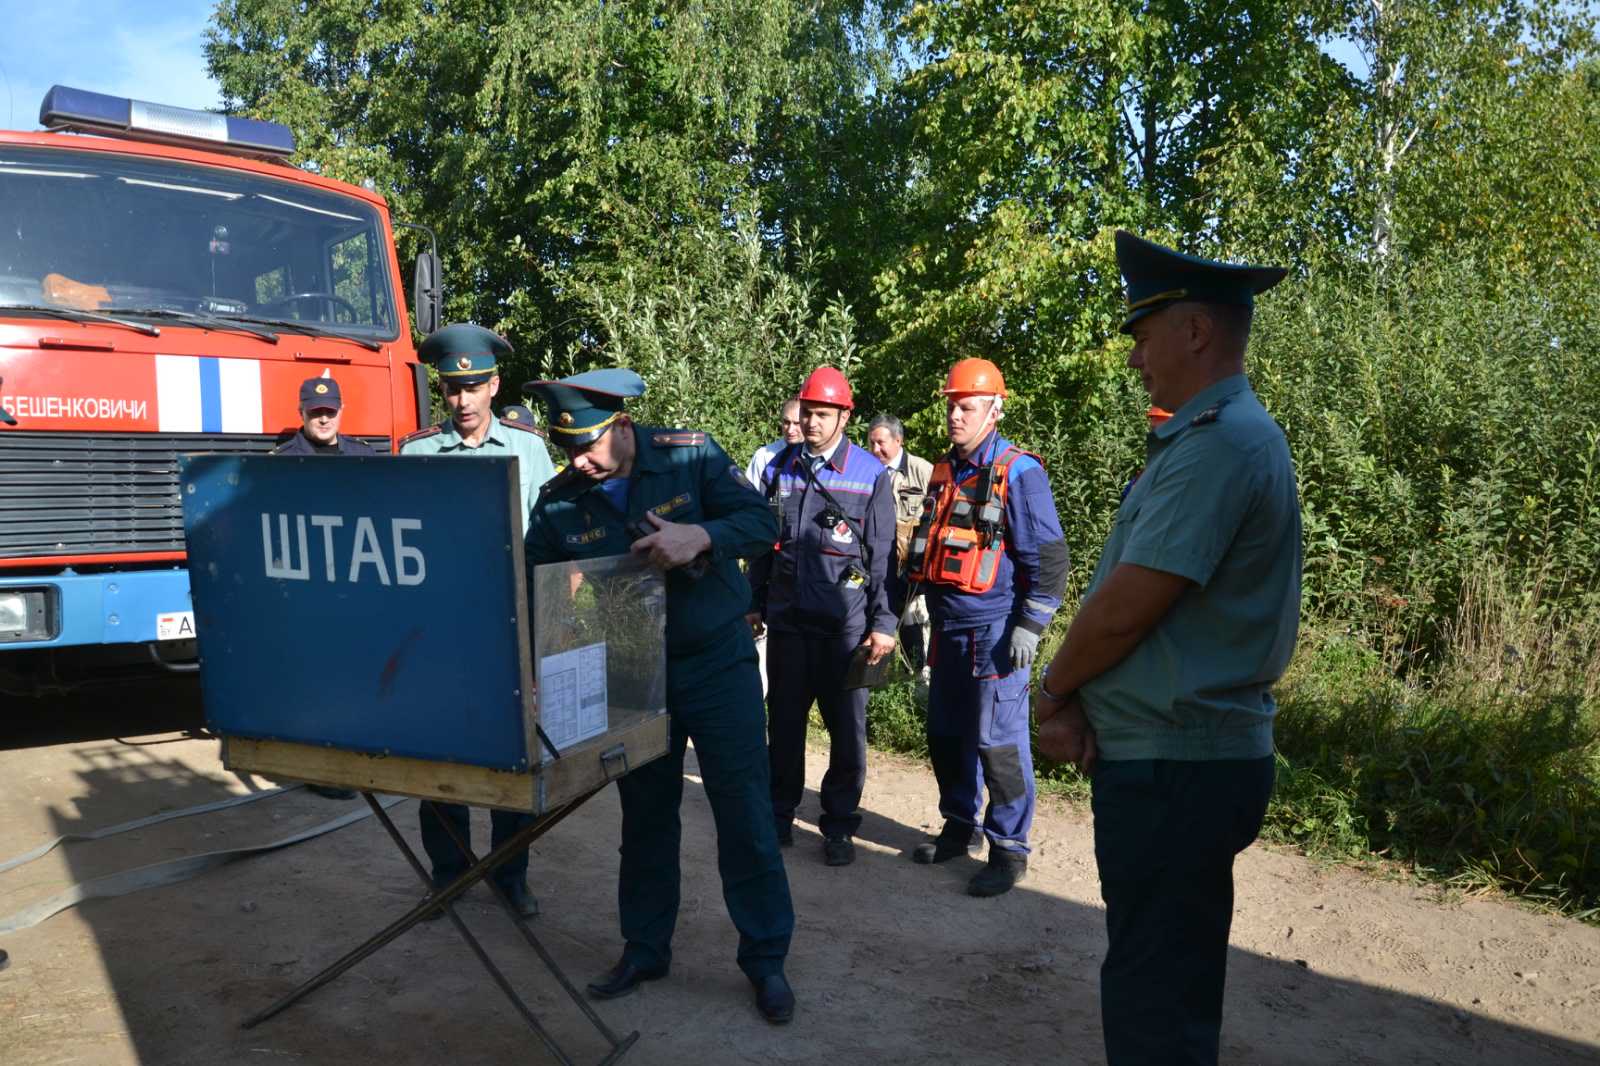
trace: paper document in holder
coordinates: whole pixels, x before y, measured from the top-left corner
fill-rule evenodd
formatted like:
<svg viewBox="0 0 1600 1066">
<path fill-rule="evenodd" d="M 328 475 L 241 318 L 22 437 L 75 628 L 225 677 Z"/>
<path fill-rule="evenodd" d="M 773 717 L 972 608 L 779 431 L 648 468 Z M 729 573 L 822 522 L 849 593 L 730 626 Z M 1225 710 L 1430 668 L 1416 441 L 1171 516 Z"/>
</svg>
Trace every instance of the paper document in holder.
<svg viewBox="0 0 1600 1066">
<path fill-rule="evenodd" d="M 665 713 L 666 664 L 665 651 L 665 587 L 661 574 L 634 556 L 618 556 L 540 565 L 528 568 L 539 725 L 556 749 L 563 752 L 594 737 L 624 729 L 651 716 Z M 543 750 L 543 761 L 552 758 L 547 748 Z"/>
<path fill-rule="evenodd" d="M 541 658 L 539 667 L 540 721 L 547 735 L 558 750 L 605 732 L 608 726 L 606 659 L 606 643 L 600 642 Z"/>
</svg>

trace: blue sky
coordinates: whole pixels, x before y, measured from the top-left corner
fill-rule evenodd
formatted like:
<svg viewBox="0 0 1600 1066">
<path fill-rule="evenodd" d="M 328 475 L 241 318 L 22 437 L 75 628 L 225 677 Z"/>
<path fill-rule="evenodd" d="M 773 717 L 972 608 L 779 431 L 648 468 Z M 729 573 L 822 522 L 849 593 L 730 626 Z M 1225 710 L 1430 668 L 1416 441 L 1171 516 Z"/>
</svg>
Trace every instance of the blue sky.
<svg viewBox="0 0 1600 1066">
<path fill-rule="evenodd" d="M 38 128 L 38 109 L 44 94 L 53 83 L 174 105 L 201 109 L 220 105 L 218 86 L 207 76 L 203 51 L 204 33 L 216 0 L 48 0 L 25 2 L 5 2 L 4 34 L 0 34 L 0 128 L 29 130 Z"/>
</svg>

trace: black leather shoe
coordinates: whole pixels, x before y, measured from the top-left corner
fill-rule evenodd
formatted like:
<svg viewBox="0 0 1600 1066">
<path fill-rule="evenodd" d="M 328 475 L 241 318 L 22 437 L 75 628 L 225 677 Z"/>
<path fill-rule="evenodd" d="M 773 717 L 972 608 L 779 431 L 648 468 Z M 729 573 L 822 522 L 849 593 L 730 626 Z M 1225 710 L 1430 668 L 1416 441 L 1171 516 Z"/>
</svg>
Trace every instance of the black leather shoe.
<svg viewBox="0 0 1600 1066">
<path fill-rule="evenodd" d="M 912 854 L 913 861 L 919 864 L 943 863 L 959 856 L 969 854 L 978 847 L 982 840 L 982 833 L 976 826 L 947 819 L 935 840 L 917 845 Z"/>
<path fill-rule="evenodd" d="M 825 864 L 829 866 L 842 866 L 851 864 L 855 857 L 855 851 L 852 839 L 847 836 L 831 836 L 825 838 L 823 847 Z"/>
<path fill-rule="evenodd" d="M 526 918 L 538 917 L 540 910 L 538 899 L 528 890 L 527 885 L 523 884 L 511 889 L 506 889 L 506 893 L 513 907 L 521 917 Z"/>
<path fill-rule="evenodd" d="M 650 969 L 640 969 L 624 957 L 604 977 L 587 985 L 587 991 L 593 999 L 614 999 L 631 993 L 643 982 L 663 978 L 669 973 L 669 967 L 665 965 Z"/>
<path fill-rule="evenodd" d="M 763 1017 L 769 1022 L 775 1024 L 786 1024 L 793 1018 L 795 1007 L 795 999 L 792 989 L 783 974 L 774 974 L 753 982 L 756 989 L 756 1004 Z"/>
<path fill-rule="evenodd" d="M 987 865 L 971 878 L 967 887 L 968 894 L 977 897 L 992 897 L 1006 893 L 1025 876 L 1027 865 L 1027 853 L 1009 850 L 991 844 Z"/>
</svg>

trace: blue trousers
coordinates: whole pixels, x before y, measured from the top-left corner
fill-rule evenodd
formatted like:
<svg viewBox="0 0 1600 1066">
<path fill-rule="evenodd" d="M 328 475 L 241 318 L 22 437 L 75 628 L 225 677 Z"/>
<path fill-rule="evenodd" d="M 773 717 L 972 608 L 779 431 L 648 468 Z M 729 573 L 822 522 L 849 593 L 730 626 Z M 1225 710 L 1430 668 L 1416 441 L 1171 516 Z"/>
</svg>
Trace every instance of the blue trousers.
<svg viewBox="0 0 1600 1066">
<path fill-rule="evenodd" d="M 669 656 L 667 706 L 672 721 L 669 753 L 617 780 L 623 818 L 618 900 L 625 959 L 642 969 L 655 969 L 668 964 L 680 899 L 680 812 L 686 742 L 692 738 L 717 832 L 718 864 L 726 907 L 739 934 L 738 965 L 753 981 L 782 972 L 795 922 L 790 893 L 772 816 L 764 711 L 754 645 L 748 625 L 740 618 L 704 650 L 692 655 Z"/>
<path fill-rule="evenodd" d="M 462 804 L 423 801 L 419 806 L 419 821 L 423 846 L 432 864 L 432 879 L 435 889 L 443 888 L 467 870 L 467 860 L 452 840 L 441 819 L 447 819 L 463 840 L 470 845 L 471 839 L 469 807 Z M 508 858 L 491 872 L 491 877 L 509 894 L 516 894 L 524 886 L 529 860 L 528 851 L 524 849 Z M 532 814 L 491 809 L 491 849 L 498 846 L 534 819 Z"/>
<path fill-rule="evenodd" d="M 771 806 L 776 824 L 791 824 L 804 790 L 806 728 L 811 705 L 815 700 L 830 737 L 829 766 L 822 779 L 819 827 L 825 836 L 854 836 L 862 822 L 859 805 L 866 781 L 866 712 L 869 690 L 864 688 L 846 690 L 841 687 L 854 650 L 861 642 L 861 633 L 824 637 L 773 631 L 768 636 L 768 737 L 772 783 Z"/>
<path fill-rule="evenodd" d="M 945 819 L 972 825 L 979 824 L 980 803 L 986 786 L 989 801 L 981 821 L 990 844 L 1025 853 L 1036 801 L 1029 728 L 1029 671 L 1012 671 L 1009 658 L 1010 622 L 1004 618 L 981 628 L 953 629 L 935 627 L 929 658 L 931 669 L 927 722 L 929 750 L 940 792 L 940 811 Z"/>
<path fill-rule="evenodd" d="M 1102 1018 L 1109 1066 L 1214 1066 L 1218 1060 L 1227 948 L 1233 908 L 1233 858 L 1258 836 L 1275 776 L 1272 755 L 1257 759 L 1206 761 L 1136 760 L 1102 762 L 1092 778 L 1095 845 L 1110 944 L 1101 972 Z"/>
</svg>

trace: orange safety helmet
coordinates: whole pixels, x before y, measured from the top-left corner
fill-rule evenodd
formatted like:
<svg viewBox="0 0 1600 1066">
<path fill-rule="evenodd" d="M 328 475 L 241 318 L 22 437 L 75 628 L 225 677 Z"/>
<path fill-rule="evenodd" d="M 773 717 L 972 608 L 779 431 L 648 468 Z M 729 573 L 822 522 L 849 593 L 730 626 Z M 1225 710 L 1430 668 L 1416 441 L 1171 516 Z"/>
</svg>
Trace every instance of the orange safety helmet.
<svg viewBox="0 0 1600 1066">
<path fill-rule="evenodd" d="M 823 366 L 813 371 L 807 378 L 797 398 L 801 403 L 817 403 L 831 405 L 851 411 L 854 406 L 851 388 L 843 373 L 831 366 Z"/>
<path fill-rule="evenodd" d="M 1157 406 L 1151 406 L 1147 412 L 1147 417 L 1151 430 L 1172 418 L 1174 413 Z"/>
<path fill-rule="evenodd" d="M 962 395 L 995 395 L 1003 398 L 1008 396 L 1003 376 L 997 366 L 989 360 L 981 358 L 968 358 L 958 361 L 950 370 L 946 382 L 941 391 L 945 396 Z"/>
</svg>

